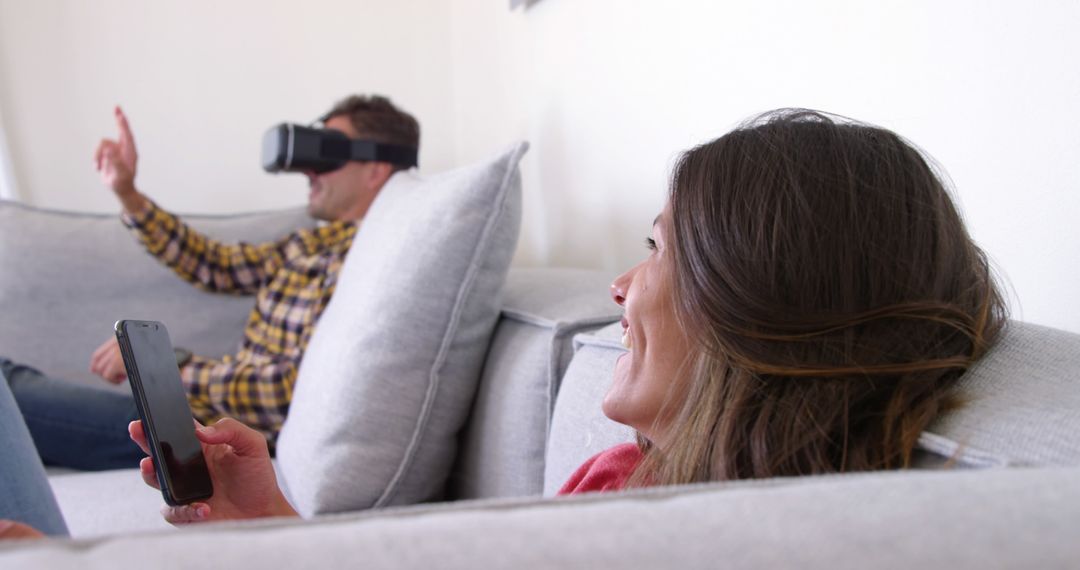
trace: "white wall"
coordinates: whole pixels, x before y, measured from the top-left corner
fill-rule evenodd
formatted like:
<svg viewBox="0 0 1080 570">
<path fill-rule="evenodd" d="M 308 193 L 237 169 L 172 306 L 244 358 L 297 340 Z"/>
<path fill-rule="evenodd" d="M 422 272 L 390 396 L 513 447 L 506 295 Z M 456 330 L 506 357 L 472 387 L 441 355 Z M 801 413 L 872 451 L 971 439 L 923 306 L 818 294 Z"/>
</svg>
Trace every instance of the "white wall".
<svg viewBox="0 0 1080 570">
<path fill-rule="evenodd" d="M 0 113 L 0 199 L 9 200 L 19 200 L 20 196 L 14 172 L 14 165 L 8 148 L 7 139 L 3 125 L 2 113 Z"/>
<path fill-rule="evenodd" d="M 641 244 L 663 203 L 670 166 L 680 151 L 719 135 L 752 114 L 781 106 L 810 106 L 890 127 L 916 143 L 940 162 L 950 174 L 972 234 L 996 262 L 1015 288 L 1014 316 L 1080 332 L 1080 66 L 1080 2 L 899 1 L 867 2 L 862 0 L 722 2 L 711 1 L 543 0 L 524 13 L 508 13 L 503 0 L 458 0 L 453 15 L 455 119 L 459 162 L 485 154 L 494 142 L 520 136 L 534 143 L 526 162 L 527 213 L 520 263 L 585 265 L 613 270 L 629 266 L 645 254 Z"/>
<path fill-rule="evenodd" d="M 517 264 L 597 267 L 613 271 L 633 264 L 645 252 L 640 245 L 664 200 L 670 166 L 680 151 L 721 134 L 749 115 L 779 106 L 803 106 L 832 111 L 892 128 L 929 152 L 948 170 L 973 234 L 1007 275 L 1019 298 L 1016 316 L 1080 332 L 1080 269 L 1080 230 L 1074 221 L 1080 211 L 1080 34 L 1080 1 L 888 1 L 542 0 L 528 10 L 509 11 L 507 0 L 324 0 L 304 2 L 140 2 L 133 0 L 0 0 L 0 101 L 20 190 L 28 201 L 42 205 L 108 211 L 116 209 L 89 166 L 93 145 L 111 130 L 109 109 L 115 101 L 126 105 L 143 155 L 139 184 L 166 205 L 181 211 L 224 211 L 302 203 L 305 193 L 298 177 L 269 177 L 257 168 L 258 140 L 265 127 L 282 120 L 308 121 L 345 92 L 382 91 L 416 113 L 425 128 L 421 164 L 429 173 L 484 156 L 520 137 L 534 144 L 524 163 L 527 212 Z"/>
<path fill-rule="evenodd" d="M 439 86 L 449 85 L 449 5 L 427 0 L 270 1 L 0 0 L 0 100 L 20 190 L 25 201 L 46 206 L 98 211 L 116 211 L 116 202 L 101 186 L 91 164 L 92 151 L 102 136 L 115 136 L 111 109 L 118 102 L 129 113 L 140 155 L 138 186 L 166 206 L 181 211 L 221 212 L 299 204 L 306 200 L 306 182 L 301 176 L 267 176 L 259 167 L 260 137 L 269 126 L 285 120 L 307 123 L 322 114 L 338 99 L 352 92 L 384 92 L 418 116 L 423 125 L 421 164 L 440 170 L 453 164 L 450 100 Z"/>
</svg>

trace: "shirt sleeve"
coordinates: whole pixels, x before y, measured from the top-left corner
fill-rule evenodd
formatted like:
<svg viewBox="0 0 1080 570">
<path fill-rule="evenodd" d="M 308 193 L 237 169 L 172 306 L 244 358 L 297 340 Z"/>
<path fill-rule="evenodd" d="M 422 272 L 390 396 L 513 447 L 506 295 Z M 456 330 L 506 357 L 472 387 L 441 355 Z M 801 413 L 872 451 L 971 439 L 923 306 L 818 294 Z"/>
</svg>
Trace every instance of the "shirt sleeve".
<svg viewBox="0 0 1080 570">
<path fill-rule="evenodd" d="M 193 412 L 200 421 L 208 423 L 224 417 L 232 417 L 262 432 L 273 443 L 285 420 L 295 384 L 299 362 L 284 356 L 269 357 L 262 363 L 240 362 L 228 356 L 218 359 L 194 356 L 183 368 L 181 374 Z"/>
<path fill-rule="evenodd" d="M 243 294 L 254 294 L 262 284 L 284 264 L 284 250 L 290 238 L 265 244 L 255 245 L 244 243 L 224 244 L 195 231 L 175 216 L 152 203 L 148 209 L 133 216 L 126 213 L 121 216 L 123 223 L 130 228 L 150 254 L 157 258 L 182 278 L 207 291 Z"/>
</svg>

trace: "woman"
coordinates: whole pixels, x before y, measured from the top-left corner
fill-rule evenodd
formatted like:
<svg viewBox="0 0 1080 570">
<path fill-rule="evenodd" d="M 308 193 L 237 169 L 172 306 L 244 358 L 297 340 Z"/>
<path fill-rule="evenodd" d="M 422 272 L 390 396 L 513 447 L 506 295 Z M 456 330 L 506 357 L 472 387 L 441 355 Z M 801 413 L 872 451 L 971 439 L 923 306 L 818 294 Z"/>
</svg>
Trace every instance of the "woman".
<svg viewBox="0 0 1080 570">
<path fill-rule="evenodd" d="M 957 404 L 950 392 L 957 378 L 994 343 L 1005 322 L 1005 309 L 983 253 L 972 243 L 942 183 L 917 151 L 891 132 L 799 109 L 769 113 L 720 138 L 686 153 L 675 170 L 669 201 L 654 224 L 649 257 L 613 282 L 613 300 L 625 307 L 624 344 L 629 351 L 619 359 L 603 408 L 607 417 L 637 429 L 638 443 L 619 446 L 592 458 L 567 481 L 564 493 L 707 481 L 910 467 L 919 435 L 938 414 Z M 209 502 L 165 509 L 165 519 L 177 524 L 207 520 L 297 515 L 279 490 L 262 435 L 232 420 L 198 429 L 214 479 L 215 495 Z M 145 457 L 139 465 L 146 484 L 157 487 L 152 461 Z M 146 450 L 141 424 L 131 424 L 131 437 Z"/>
<path fill-rule="evenodd" d="M 572 476 L 563 492 L 710 481 L 910 467 L 920 434 L 938 414 L 958 404 L 950 390 L 965 369 L 985 352 L 1004 328 L 1006 311 L 984 254 L 974 245 L 940 180 L 918 152 L 892 132 L 803 110 L 784 110 L 767 114 L 716 140 L 687 152 L 677 165 L 668 204 L 656 221 L 648 258 L 615 281 L 611 294 L 626 310 L 624 343 L 630 351 L 617 363 L 614 382 L 603 404 L 606 416 L 638 430 L 638 445 L 617 447 L 593 459 Z"/>
</svg>

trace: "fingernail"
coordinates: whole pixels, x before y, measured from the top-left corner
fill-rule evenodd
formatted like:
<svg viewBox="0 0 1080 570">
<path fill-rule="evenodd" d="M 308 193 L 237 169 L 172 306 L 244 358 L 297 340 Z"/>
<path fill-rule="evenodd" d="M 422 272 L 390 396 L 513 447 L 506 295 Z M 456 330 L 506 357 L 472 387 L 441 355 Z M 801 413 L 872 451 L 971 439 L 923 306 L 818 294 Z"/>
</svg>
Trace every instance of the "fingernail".
<svg viewBox="0 0 1080 570">
<path fill-rule="evenodd" d="M 200 507 L 196 509 L 196 517 L 201 519 L 206 517 L 208 513 L 206 507 Z"/>
<path fill-rule="evenodd" d="M 200 430 L 204 435 L 213 435 L 218 430 L 212 426 L 207 426 L 200 428 Z"/>
</svg>

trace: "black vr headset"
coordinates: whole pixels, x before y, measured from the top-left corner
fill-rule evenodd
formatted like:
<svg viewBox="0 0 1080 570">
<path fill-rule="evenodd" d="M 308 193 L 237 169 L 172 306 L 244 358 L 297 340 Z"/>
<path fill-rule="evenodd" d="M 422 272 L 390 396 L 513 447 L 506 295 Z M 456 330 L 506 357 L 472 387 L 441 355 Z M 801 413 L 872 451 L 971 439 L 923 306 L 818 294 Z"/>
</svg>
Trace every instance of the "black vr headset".
<svg viewBox="0 0 1080 570">
<path fill-rule="evenodd" d="M 405 167 L 417 166 L 417 148 L 399 145 L 381 143 L 363 139 L 350 139 L 343 133 L 336 130 L 282 123 L 268 130 L 263 136 L 262 149 L 262 166 L 268 172 L 305 172 L 326 173 L 340 168 L 350 161 L 382 161 Z"/>
</svg>

